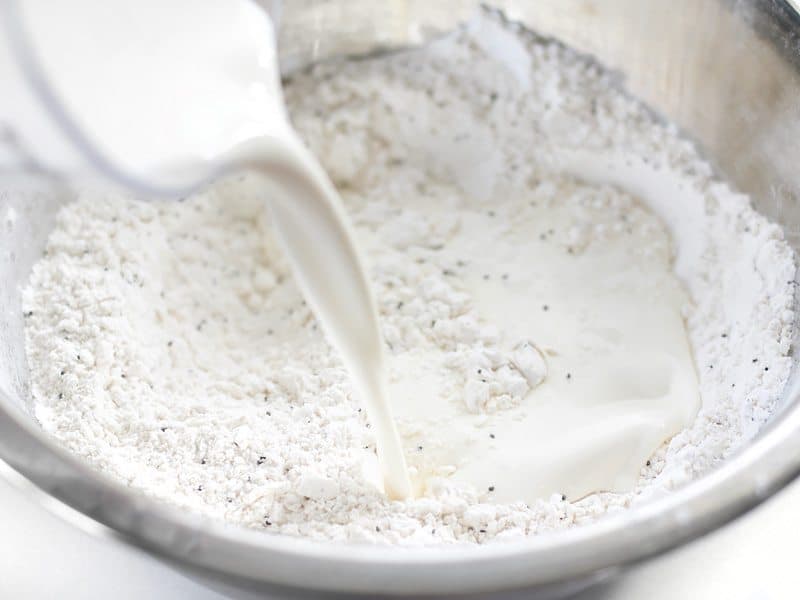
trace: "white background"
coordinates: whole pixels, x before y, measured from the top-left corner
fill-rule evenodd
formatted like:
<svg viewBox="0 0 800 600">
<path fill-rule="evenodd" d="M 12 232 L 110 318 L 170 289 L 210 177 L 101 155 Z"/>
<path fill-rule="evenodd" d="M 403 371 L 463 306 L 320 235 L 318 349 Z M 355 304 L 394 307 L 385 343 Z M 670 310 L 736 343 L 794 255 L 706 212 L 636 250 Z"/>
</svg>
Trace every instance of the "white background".
<svg viewBox="0 0 800 600">
<path fill-rule="evenodd" d="M 0 598 L 19 600 L 165 600 L 169 599 L 220 600 L 223 596 L 206 590 L 139 551 L 110 542 L 98 540 L 64 522 L 0 479 Z M 796 483 L 768 503 L 726 528 L 686 547 L 635 569 L 614 583 L 581 595 L 579 600 L 672 600 L 685 598 L 695 600 L 779 600 L 800 598 L 800 568 L 797 551 L 800 534 L 800 483 Z"/>
</svg>

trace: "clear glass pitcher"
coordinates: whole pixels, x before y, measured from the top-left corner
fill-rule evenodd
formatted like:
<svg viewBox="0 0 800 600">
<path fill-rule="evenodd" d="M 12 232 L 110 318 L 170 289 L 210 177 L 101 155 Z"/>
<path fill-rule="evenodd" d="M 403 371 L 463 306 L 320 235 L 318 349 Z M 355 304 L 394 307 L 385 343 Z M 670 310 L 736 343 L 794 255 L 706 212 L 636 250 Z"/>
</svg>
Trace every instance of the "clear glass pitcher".
<svg viewBox="0 0 800 600">
<path fill-rule="evenodd" d="M 214 159 L 228 147 L 269 132 L 270 124 L 258 117 L 274 100 L 271 88 L 277 93 L 277 104 L 281 105 L 278 72 L 269 66 L 277 64 L 270 22 L 264 7 L 255 2 L 230 4 L 222 0 L 207 0 L 192 4 L 191 9 L 172 16 L 157 0 L 129 3 L 107 3 L 85 0 L 66 3 L 8 0 L 0 5 L 0 81 L 4 84 L 0 104 L 0 169 L 74 177 L 100 174 L 134 190 L 155 195 L 183 195 L 210 179 L 215 169 Z M 250 25 L 251 37 L 264 36 L 257 54 L 251 56 L 252 41 L 238 39 L 229 31 L 215 25 L 222 10 L 228 23 L 232 15 Z M 206 43 L 199 51 L 185 40 L 188 31 L 196 38 L 199 29 Z M 253 79 L 247 96 L 234 86 Z M 161 15 L 180 17 L 180 23 L 162 23 Z M 268 3 L 274 15 L 279 13 L 277 3 Z M 239 72 L 232 76 L 229 64 L 234 64 Z M 206 98 L 200 103 L 191 100 L 201 94 Z M 246 122 L 237 115 L 254 116 Z"/>
</svg>

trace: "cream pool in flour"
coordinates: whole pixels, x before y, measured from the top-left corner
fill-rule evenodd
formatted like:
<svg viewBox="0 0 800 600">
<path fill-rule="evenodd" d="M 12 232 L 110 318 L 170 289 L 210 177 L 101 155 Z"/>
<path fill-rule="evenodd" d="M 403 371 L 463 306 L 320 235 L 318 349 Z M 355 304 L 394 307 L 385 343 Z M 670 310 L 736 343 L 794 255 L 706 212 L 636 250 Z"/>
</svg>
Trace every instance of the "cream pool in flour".
<svg viewBox="0 0 800 600">
<path fill-rule="evenodd" d="M 631 489 L 646 458 L 665 440 L 690 423 L 699 405 L 695 371 L 680 311 L 686 298 L 667 261 L 657 266 L 646 256 L 635 256 L 624 237 L 600 251 L 582 248 L 583 230 L 577 227 L 571 253 L 557 252 L 538 237 L 571 222 L 557 206 L 508 218 L 489 228 L 481 217 L 464 212 L 460 229 L 443 251 L 457 261 L 460 254 L 479 255 L 481 247 L 493 247 L 491 262 L 474 261 L 463 282 L 485 322 L 497 329 L 512 359 L 507 366 L 525 379 L 529 390 L 519 404 L 498 407 L 482 404 L 490 384 L 477 376 L 458 391 L 439 389 L 444 357 L 421 351 L 390 359 L 393 377 L 386 394 L 384 348 L 370 288 L 337 195 L 321 167 L 293 133 L 283 103 L 270 19 L 252 2 L 147 2 L 135 4 L 84 0 L 61 7 L 45 2 L 26 2 L 23 13 L 38 57 L 65 107 L 102 153 L 133 178 L 170 185 L 236 169 L 249 169 L 259 176 L 278 233 L 306 298 L 350 371 L 375 429 L 386 494 L 397 499 L 424 492 L 429 476 L 442 475 L 492 493 L 497 501 L 533 500 L 559 491 L 575 499 L 595 491 Z M 403 433 L 405 451 L 396 430 L 393 413 Z M 411 460 L 413 487 L 404 462 Z M 424 460 L 413 451 L 425 447 Z M 582 228 L 599 224 L 588 219 Z"/>
</svg>

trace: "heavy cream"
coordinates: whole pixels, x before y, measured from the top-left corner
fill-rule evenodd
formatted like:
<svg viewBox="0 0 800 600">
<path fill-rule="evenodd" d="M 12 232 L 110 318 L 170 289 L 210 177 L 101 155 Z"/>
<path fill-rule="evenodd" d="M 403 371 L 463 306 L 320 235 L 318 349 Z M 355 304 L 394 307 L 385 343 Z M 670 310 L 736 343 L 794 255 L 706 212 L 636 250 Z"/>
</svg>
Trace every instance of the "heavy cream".
<svg viewBox="0 0 800 600">
<path fill-rule="evenodd" d="M 547 204 L 540 200 L 533 206 L 514 198 L 488 216 L 484 210 L 460 210 L 460 226 L 440 252 L 443 264 L 465 263 L 456 285 L 472 298 L 477 315 L 496 328 L 502 356 L 473 364 L 464 388 L 447 389 L 448 353 L 428 350 L 396 356 L 390 398 L 402 432 L 408 434 L 410 448 L 422 448 L 408 459 L 418 472 L 472 484 L 496 502 L 531 501 L 558 493 L 575 500 L 595 491 L 628 491 L 634 486 L 646 461 L 665 441 L 692 422 L 700 405 L 695 367 L 681 312 L 690 300 L 671 268 L 672 245 L 667 232 L 654 216 L 623 192 L 603 190 L 583 206 L 574 199 L 579 194 L 591 194 L 591 187 L 572 192 L 568 177 Z M 506 408 L 480 407 L 469 395 L 491 394 L 505 365 L 525 375 L 531 389 L 517 405 Z M 546 369 L 536 366 L 541 352 Z"/>
<path fill-rule="evenodd" d="M 630 489 L 645 461 L 659 445 L 691 421 L 699 403 L 694 367 L 681 315 L 685 297 L 670 268 L 668 242 L 659 256 L 641 256 L 624 234 L 600 245 L 591 242 L 597 223 L 588 219 L 577 229 L 573 245 L 555 248 L 539 236 L 575 224 L 555 205 L 524 215 L 509 215 L 496 226 L 487 226 L 485 215 L 462 214 L 459 231 L 441 251 L 455 261 L 464 254 L 474 257 L 460 284 L 483 320 L 496 326 L 510 358 L 508 365 L 527 381 L 529 390 L 518 404 L 496 410 L 471 410 L 467 399 L 484 393 L 480 376 L 460 389 L 440 389 L 445 357 L 426 349 L 391 358 L 392 381 L 387 395 L 384 371 L 384 347 L 370 287 L 338 197 L 324 172 L 291 129 L 283 102 L 270 19 L 253 3 L 223 1 L 124 4 L 83 0 L 63 6 L 33 1 L 19 6 L 38 62 L 67 113 L 116 173 L 159 189 L 178 189 L 233 169 L 251 169 L 261 178 L 271 215 L 302 291 L 351 373 L 375 431 L 386 494 L 403 499 L 413 492 L 405 467 L 406 458 L 413 464 L 415 492 L 422 494 L 434 475 L 473 486 L 499 501 L 531 500 L 557 492 L 576 498 L 595 491 Z M 44 150 L 42 161 L 60 169 L 74 168 L 66 158 Z M 392 415 L 396 415 L 405 439 L 405 454 Z"/>
</svg>

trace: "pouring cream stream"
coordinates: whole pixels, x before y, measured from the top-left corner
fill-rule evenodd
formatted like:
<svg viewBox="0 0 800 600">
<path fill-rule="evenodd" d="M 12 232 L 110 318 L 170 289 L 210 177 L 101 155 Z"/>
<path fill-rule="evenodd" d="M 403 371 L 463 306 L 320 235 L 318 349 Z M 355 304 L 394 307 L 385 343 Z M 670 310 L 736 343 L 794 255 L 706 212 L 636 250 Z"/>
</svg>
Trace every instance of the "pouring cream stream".
<svg viewBox="0 0 800 600">
<path fill-rule="evenodd" d="M 269 193 L 269 210 L 300 287 L 352 377 L 356 389 L 365 406 L 376 437 L 385 493 L 392 498 L 406 498 L 411 492 L 402 446 L 386 399 L 384 352 L 373 296 L 335 188 L 291 128 L 283 101 L 273 28 L 269 16 L 251 1 L 144 0 L 135 4 L 102 0 L 77 0 L 73 3 L 52 3 L 44 0 L 21 3 L 16 7 L 31 53 L 26 67 L 40 68 L 38 84 L 57 106 L 70 134 L 80 135 L 79 144 L 102 168 L 138 191 L 176 195 L 233 170 L 248 169 L 262 176 Z M 36 147 L 45 149 L 39 158 L 47 168 L 70 172 L 81 168 L 79 157 L 42 125 L 38 105 L 17 98 L 15 121 L 22 132 L 33 132 Z"/>
</svg>

